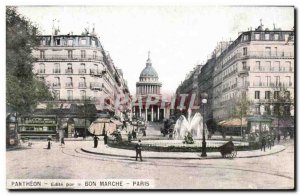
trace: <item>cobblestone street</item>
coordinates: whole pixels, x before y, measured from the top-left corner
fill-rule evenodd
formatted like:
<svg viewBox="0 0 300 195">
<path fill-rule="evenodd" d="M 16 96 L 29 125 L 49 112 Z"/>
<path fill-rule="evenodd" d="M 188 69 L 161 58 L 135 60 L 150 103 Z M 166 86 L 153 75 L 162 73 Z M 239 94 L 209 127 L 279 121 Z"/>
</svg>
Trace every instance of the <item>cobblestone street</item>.
<svg viewBox="0 0 300 195">
<path fill-rule="evenodd" d="M 251 158 L 233 159 L 209 159 L 205 160 L 161 159 L 145 159 L 142 163 L 131 158 L 112 156 L 105 156 L 85 153 L 80 150 L 81 146 L 93 145 L 92 141 L 67 141 L 66 145 L 63 149 L 59 144 L 54 142 L 51 150 L 46 150 L 46 142 L 34 142 L 32 148 L 28 149 L 7 151 L 7 179 L 98 179 L 154 179 L 156 188 L 221 189 L 231 189 L 235 188 L 248 189 L 271 189 L 275 188 L 282 189 L 291 189 L 294 185 L 294 144 L 290 141 L 285 142 L 286 150 L 272 155 Z"/>
</svg>

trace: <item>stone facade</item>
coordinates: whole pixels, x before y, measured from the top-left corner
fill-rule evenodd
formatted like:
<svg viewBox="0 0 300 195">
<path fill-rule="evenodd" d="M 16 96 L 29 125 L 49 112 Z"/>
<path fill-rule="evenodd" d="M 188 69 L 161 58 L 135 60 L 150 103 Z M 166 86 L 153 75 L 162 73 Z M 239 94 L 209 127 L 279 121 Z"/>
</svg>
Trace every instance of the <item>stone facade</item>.
<svg viewBox="0 0 300 195">
<path fill-rule="evenodd" d="M 40 36 L 41 42 L 40 46 L 33 51 L 33 56 L 37 59 L 33 66 L 33 70 L 41 80 L 45 82 L 51 91 L 55 94 L 57 101 L 69 103 L 88 99 L 94 103 L 98 111 L 108 111 L 117 114 L 128 106 L 128 104 L 115 107 L 116 98 L 124 99 L 129 92 L 126 81 L 123 77 L 123 74 L 121 69 L 116 68 L 109 54 L 105 51 L 96 35 L 90 33 L 83 35 L 44 35 Z"/>
<path fill-rule="evenodd" d="M 262 25 L 253 31 L 241 32 L 236 40 L 228 42 L 220 42 L 212 54 L 211 58 L 202 66 L 200 71 L 196 68 L 189 75 L 198 75 L 197 89 L 192 88 L 195 76 L 186 78 L 178 88 L 176 94 L 185 93 L 190 93 L 196 91 L 198 96 L 203 92 L 208 93 L 207 115 L 217 121 L 225 120 L 231 117 L 231 111 L 235 105 L 236 100 L 242 96 L 247 97 L 251 104 L 249 115 L 268 115 L 273 114 L 274 109 L 279 109 L 276 103 L 276 92 L 284 90 L 289 97 L 290 101 L 286 113 L 293 115 L 294 83 L 294 30 L 264 29 Z M 200 97 L 195 104 L 200 105 Z"/>
</svg>

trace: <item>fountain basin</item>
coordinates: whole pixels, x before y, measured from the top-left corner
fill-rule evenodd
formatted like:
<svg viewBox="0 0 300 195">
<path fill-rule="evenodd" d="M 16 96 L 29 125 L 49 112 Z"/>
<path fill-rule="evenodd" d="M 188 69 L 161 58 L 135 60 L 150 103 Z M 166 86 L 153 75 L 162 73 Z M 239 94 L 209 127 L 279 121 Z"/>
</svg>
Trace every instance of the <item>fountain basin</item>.
<svg viewBox="0 0 300 195">
<path fill-rule="evenodd" d="M 181 147 L 202 147 L 202 140 L 194 140 L 194 144 L 185 144 L 184 145 L 183 140 L 143 140 L 141 144 L 141 145 L 148 146 L 153 146 L 168 147 L 172 146 Z M 206 143 L 206 147 L 212 148 L 216 148 L 221 146 L 228 142 L 229 141 L 215 140 L 207 140 Z M 233 141 L 234 145 L 237 146 L 249 146 L 249 143 L 247 142 Z M 133 141 L 133 143 L 137 143 L 137 141 Z"/>
<path fill-rule="evenodd" d="M 142 140 L 141 144 L 144 151 L 165 152 L 201 152 L 202 146 L 202 140 L 194 140 L 194 144 L 185 144 L 184 145 L 183 140 Z M 259 148 L 259 144 L 255 143 L 255 144 L 247 142 L 237 141 L 233 141 L 236 150 L 239 151 L 254 150 Z M 137 140 L 135 140 L 130 143 L 126 142 L 128 141 L 124 141 L 121 143 L 117 143 L 113 140 L 109 140 L 108 145 L 111 147 L 126 149 L 135 150 L 135 145 L 137 144 Z M 228 142 L 229 141 L 217 140 L 207 140 L 206 143 L 207 152 L 219 152 L 218 148 Z"/>
</svg>

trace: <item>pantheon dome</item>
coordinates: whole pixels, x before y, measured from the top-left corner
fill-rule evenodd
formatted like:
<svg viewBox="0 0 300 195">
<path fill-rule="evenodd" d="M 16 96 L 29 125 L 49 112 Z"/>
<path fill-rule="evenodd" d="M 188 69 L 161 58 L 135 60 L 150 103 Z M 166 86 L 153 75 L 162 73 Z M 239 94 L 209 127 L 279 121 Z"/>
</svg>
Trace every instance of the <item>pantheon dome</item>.
<svg viewBox="0 0 300 195">
<path fill-rule="evenodd" d="M 160 88 L 162 84 L 159 82 L 159 78 L 157 73 L 155 69 L 153 68 L 152 63 L 150 57 L 150 51 L 148 54 L 148 58 L 146 62 L 146 67 L 144 68 L 140 74 L 139 80 L 140 81 L 136 83 L 136 94 L 139 95 L 155 94 L 159 95 L 160 93 Z"/>
</svg>

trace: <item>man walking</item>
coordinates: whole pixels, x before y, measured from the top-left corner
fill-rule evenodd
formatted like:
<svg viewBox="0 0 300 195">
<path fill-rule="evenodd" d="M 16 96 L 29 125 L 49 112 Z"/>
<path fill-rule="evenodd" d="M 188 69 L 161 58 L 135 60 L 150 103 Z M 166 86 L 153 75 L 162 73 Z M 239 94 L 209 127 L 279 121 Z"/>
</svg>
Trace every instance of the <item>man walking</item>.
<svg viewBox="0 0 300 195">
<path fill-rule="evenodd" d="M 99 138 L 95 135 L 94 136 L 94 148 L 97 148 L 98 144 L 98 142 Z"/>
<path fill-rule="evenodd" d="M 263 136 L 261 143 L 261 152 L 263 149 L 265 153 L 266 141 L 265 136 L 264 138 Z"/>
<path fill-rule="evenodd" d="M 47 149 L 51 149 L 51 140 L 52 140 L 51 136 L 47 136 L 49 137 L 47 138 L 48 144 Z"/>
<path fill-rule="evenodd" d="M 140 158 L 140 161 L 142 161 L 142 157 L 141 152 L 142 149 L 141 144 L 141 140 L 139 140 L 135 147 L 136 151 L 136 162 L 139 154 Z"/>
</svg>

